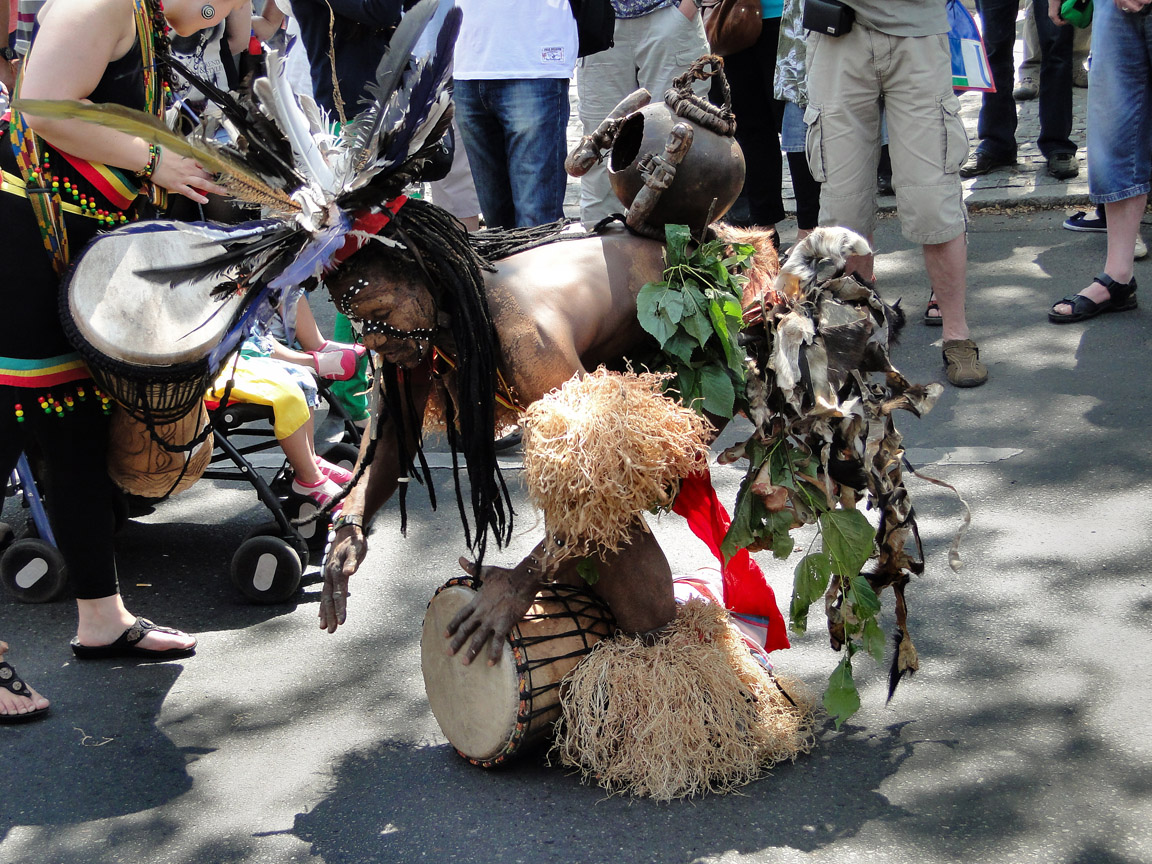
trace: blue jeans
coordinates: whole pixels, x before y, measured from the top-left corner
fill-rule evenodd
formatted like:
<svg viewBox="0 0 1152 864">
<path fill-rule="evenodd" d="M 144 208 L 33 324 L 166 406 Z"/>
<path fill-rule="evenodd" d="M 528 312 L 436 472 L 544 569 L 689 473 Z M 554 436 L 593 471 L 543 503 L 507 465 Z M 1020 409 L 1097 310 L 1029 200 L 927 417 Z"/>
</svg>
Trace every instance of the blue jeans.
<svg viewBox="0 0 1152 864">
<path fill-rule="evenodd" d="M 1128 14 L 1118 10 L 1112 2 L 1097 2 L 1092 27 L 1092 65 L 1089 73 L 1087 162 L 1090 198 L 1095 203 L 1111 203 L 1149 193 L 1152 168 L 1152 16 Z"/>
<path fill-rule="evenodd" d="M 480 206 L 487 226 L 505 228 L 535 226 L 562 219 L 566 180 L 564 165 L 567 150 L 566 131 L 570 112 L 568 79 L 479 80 L 456 80 L 454 84 L 455 116 L 471 167 Z"/>
<path fill-rule="evenodd" d="M 981 140 L 977 150 L 999 160 L 1014 160 L 1017 148 L 1015 134 L 1017 126 L 1016 104 L 1013 95 L 1014 66 L 1013 49 L 1016 38 L 1016 22 L 1021 0 L 976 0 L 983 25 L 982 31 L 996 93 L 984 93 L 978 124 L 978 134 Z M 1075 154 L 1077 147 L 1069 138 L 1073 120 L 1072 73 L 1073 30 L 1071 26 L 1057 26 L 1048 17 L 1045 3 L 1037 0 L 1035 19 L 1042 54 L 1039 85 L 1040 151 L 1046 159 L 1061 154 Z"/>
</svg>

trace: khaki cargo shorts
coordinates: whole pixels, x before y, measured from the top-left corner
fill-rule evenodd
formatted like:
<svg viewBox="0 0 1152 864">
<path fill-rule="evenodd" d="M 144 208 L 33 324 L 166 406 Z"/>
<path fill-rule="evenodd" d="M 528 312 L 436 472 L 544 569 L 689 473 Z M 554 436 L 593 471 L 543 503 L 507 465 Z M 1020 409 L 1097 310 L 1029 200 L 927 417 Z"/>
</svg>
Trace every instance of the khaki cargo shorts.
<svg viewBox="0 0 1152 864">
<path fill-rule="evenodd" d="M 821 183 L 820 223 L 841 225 L 871 237 L 877 220 L 876 186 L 881 137 L 881 108 L 886 118 L 898 213 L 905 238 L 919 244 L 939 244 L 965 233 L 967 218 L 958 171 L 969 150 L 967 136 L 959 114 L 959 102 L 953 91 L 947 36 L 894 37 L 856 23 L 851 32 L 839 37 L 810 33 L 807 53 L 809 102 L 805 115 L 807 157 L 814 178 Z"/>
</svg>

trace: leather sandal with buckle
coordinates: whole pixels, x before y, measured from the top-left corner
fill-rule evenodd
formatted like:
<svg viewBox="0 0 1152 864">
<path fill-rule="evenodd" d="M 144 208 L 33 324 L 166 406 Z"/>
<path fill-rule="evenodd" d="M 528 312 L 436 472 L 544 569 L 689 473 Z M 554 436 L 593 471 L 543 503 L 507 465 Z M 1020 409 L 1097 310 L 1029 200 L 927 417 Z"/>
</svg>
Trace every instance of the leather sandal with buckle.
<svg viewBox="0 0 1152 864">
<path fill-rule="evenodd" d="M 1093 281 L 1102 285 L 1108 292 L 1109 297 L 1098 303 L 1081 294 L 1070 295 L 1057 302 L 1048 313 L 1049 321 L 1057 324 L 1072 323 L 1089 319 L 1104 313 L 1128 311 L 1137 308 L 1136 288 L 1137 284 L 1134 276 L 1129 283 L 1119 283 L 1104 272 L 1095 277 Z M 1066 305 L 1072 307 L 1069 313 L 1058 313 L 1055 306 Z"/>
<path fill-rule="evenodd" d="M 942 315 L 937 300 L 933 297 L 928 302 L 923 317 L 923 323 L 927 326 L 942 326 L 943 322 Z"/>
</svg>

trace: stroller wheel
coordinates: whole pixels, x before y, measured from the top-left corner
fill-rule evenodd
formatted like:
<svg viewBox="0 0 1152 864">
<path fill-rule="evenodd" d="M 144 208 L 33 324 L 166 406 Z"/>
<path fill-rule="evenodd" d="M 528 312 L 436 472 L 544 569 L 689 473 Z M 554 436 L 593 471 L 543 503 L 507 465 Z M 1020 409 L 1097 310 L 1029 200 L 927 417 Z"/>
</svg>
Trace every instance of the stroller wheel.
<svg viewBox="0 0 1152 864">
<path fill-rule="evenodd" d="M 327 539 L 328 529 L 332 518 L 330 514 L 326 516 L 313 519 L 319 508 L 311 499 L 293 494 L 287 500 L 284 504 L 284 509 L 287 516 L 294 522 L 298 520 L 310 520 L 294 526 L 309 552 L 323 549 Z M 305 567 L 310 559 L 304 556 Z"/>
<path fill-rule="evenodd" d="M 301 559 L 297 551 L 279 536 L 260 535 L 250 537 L 242 542 L 233 557 L 231 567 L 231 577 L 234 587 L 248 599 L 256 603 L 269 604 L 285 602 L 297 593 L 302 575 Z"/>
<path fill-rule="evenodd" d="M 66 569 L 62 555 L 55 547 L 45 541 L 35 538 L 25 538 L 12 543 L 0 557 L 0 577 L 9 593 L 22 602 L 33 603 L 45 603 L 59 598 L 63 592 L 66 584 Z"/>
<path fill-rule="evenodd" d="M 6 549 L 12 543 L 15 538 L 15 533 L 11 527 L 6 523 L 0 522 L 0 552 Z"/>
</svg>

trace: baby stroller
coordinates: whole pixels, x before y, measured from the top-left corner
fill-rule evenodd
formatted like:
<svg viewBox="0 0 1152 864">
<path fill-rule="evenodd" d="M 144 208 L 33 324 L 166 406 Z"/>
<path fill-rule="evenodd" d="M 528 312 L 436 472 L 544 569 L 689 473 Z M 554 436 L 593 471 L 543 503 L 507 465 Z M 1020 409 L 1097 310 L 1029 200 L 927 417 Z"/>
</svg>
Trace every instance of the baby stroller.
<svg viewBox="0 0 1152 864">
<path fill-rule="evenodd" d="M 314 554 L 324 550 L 330 519 L 316 517 L 318 509 L 312 500 L 291 491 L 292 473 L 273 434 L 271 409 L 261 405 L 233 402 L 222 406 L 209 402 L 213 442 L 210 460 L 199 479 L 250 484 L 271 519 L 250 529 L 232 556 L 230 568 L 231 583 L 248 601 L 265 604 L 285 602 L 296 594 Z M 67 580 L 63 558 L 58 551 L 28 456 L 22 455 L 7 485 L 7 495 L 20 497 L 28 515 L 20 538 L 10 526 L 0 523 L 0 580 L 11 595 L 22 602 L 39 603 L 55 601 L 65 592 Z M 321 385 L 321 395 L 327 405 L 327 418 L 317 431 L 317 450 L 327 461 L 351 471 L 358 455 L 360 431 L 328 387 Z M 149 512 L 164 499 L 127 494 L 117 502 L 117 528 L 122 527 L 136 507 Z M 279 454 L 277 459 L 260 458 L 268 452 Z"/>
<path fill-rule="evenodd" d="M 149 274 L 211 256 L 214 243 L 227 233 L 206 225 L 193 228 L 177 223 L 156 222 L 104 234 L 85 249 L 66 278 L 65 326 L 71 341 L 81 350 L 100 386 L 143 425 L 145 435 L 158 439 L 157 430 L 191 419 L 248 324 L 243 317 L 255 308 L 238 292 L 222 301 L 210 297 L 214 282 L 163 284 L 149 279 Z M 327 537 L 327 522 L 292 524 L 315 506 L 284 493 L 290 481 L 283 467 L 268 481 L 248 458 L 254 453 L 277 446 L 269 429 L 264 441 L 236 446 L 232 437 L 253 437 L 253 419 L 265 427 L 271 409 L 227 404 L 218 412 L 209 478 L 249 482 L 274 519 L 251 532 L 233 558 L 232 579 L 243 595 L 256 602 L 280 602 L 295 594 L 313 548 L 321 548 Z M 0 543 L 10 541 L 0 561 L 0 580 L 20 599 L 38 603 L 59 596 L 65 585 L 62 560 L 54 548 L 30 466 L 26 459 L 11 484 L 32 510 L 28 537 L 12 543 L 11 531 L 0 533 Z M 340 435 L 322 452 L 331 462 L 353 464 L 360 433 L 329 399 L 329 416 L 336 412 Z M 184 434 L 168 443 L 183 444 L 192 436 Z"/>
</svg>

